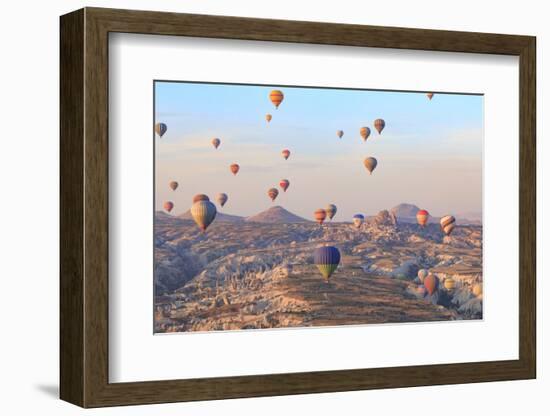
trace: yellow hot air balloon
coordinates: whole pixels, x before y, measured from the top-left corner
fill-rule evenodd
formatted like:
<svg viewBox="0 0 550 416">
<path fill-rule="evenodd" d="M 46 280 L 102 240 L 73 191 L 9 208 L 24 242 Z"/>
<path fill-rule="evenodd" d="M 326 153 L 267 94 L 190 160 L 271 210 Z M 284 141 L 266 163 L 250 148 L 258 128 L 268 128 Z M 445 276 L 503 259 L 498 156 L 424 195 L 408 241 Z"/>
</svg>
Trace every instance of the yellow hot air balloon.
<svg viewBox="0 0 550 416">
<path fill-rule="evenodd" d="M 385 121 L 382 119 L 376 119 L 374 122 L 374 126 L 376 130 L 377 130 L 380 135 L 382 131 L 385 127 Z"/>
<path fill-rule="evenodd" d="M 190 211 L 193 218 L 196 223 L 203 232 L 205 232 L 208 226 L 212 223 L 216 216 L 217 212 L 215 205 L 209 201 L 203 200 L 194 203 L 191 208 Z"/>
<path fill-rule="evenodd" d="M 157 123 L 155 126 L 155 132 L 161 137 L 166 133 L 167 129 L 167 125 L 164 123 Z"/>
<path fill-rule="evenodd" d="M 268 123 L 272 120 L 272 115 L 270 114 L 266 114 L 265 118 Z"/>
<path fill-rule="evenodd" d="M 284 98 L 284 95 L 282 91 L 278 90 L 272 90 L 269 96 L 269 97 L 271 101 L 275 106 L 277 109 L 279 106 L 282 102 Z"/>
<path fill-rule="evenodd" d="M 337 130 L 337 134 L 336 132 L 337 136 L 341 139 L 342 138 L 344 134 L 343 130 Z"/>
<path fill-rule="evenodd" d="M 474 296 L 479 297 L 482 295 L 483 291 L 483 287 L 482 283 L 477 283 L 473 286 L 472 290 L 472 294 L 473 292 Z"/>
<path fill-rule="evenodd" d="M 443 284 L 446 290 L 451 291 L 455 289 L 456 285 L 456 283 L 454 279 L 450 277 L 449 277 L 444 280 Z"/>
<path fill-rule="evenodd" d="M 363 139 L 363 141 L 366 141 L 370 135 L 371 131 L 369 127 L 362 127 L 360 130 L 360 134 Z"/>
<path fill-rule="evenodd" d="M 374 171 L 377 166 L 377 160 L 373 157 L 367 157 L 366 159 L 365 157 L 364 164 L 365 168 L 369 171 L 370 175 Z"/>
</svg>

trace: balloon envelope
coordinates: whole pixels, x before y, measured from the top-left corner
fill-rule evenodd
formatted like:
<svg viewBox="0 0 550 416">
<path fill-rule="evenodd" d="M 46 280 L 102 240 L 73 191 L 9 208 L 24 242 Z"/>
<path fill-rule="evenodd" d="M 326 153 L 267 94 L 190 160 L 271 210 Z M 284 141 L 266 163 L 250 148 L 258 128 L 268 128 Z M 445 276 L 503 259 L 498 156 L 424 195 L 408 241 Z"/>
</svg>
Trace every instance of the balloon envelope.
<svg viewBox="0 0 550 416">
<path fill-rule="evenodd" d="M 194 203 L 191 208 L 191 214 L 194 220 L 201 230 L 204 232 L 213 221 L 215 219 L 217 212 L 215 205 L 209 201 L 202 200 Z"/>
<path fill-rule="evenodd" d="M 218 138 L 213 138 L 211 142 L 213 146 L 217 149 L 221 143 L 221 140 Z"/>
<path fill-rule="evenodd" d="M 435 93 L 428 93 L 426 94 L 430 101 L 433 97 L 435 95 L 433 94 Z"/>
<path fill-rule="evenodd" d="M 477 283 L 473 286 L 472 291 L 472 293 L 477 297 L 481 296 L 483 292 L 483 288 L 482 283 Z"/>
<path fill-rule="evenodd" d="M 290 182 L 286 179 L 282 179 L 279 183 L 279 185 L 284 192 L 288 189 Z"/>
<path fill-rule="evenodd" d="M 155 132 L 161 137 L 166 133 L 167 129 L 167 125 L 164 123 L 157 123 L 155 126 Z"/>
<path fill-rule="evenodd" d="M 267 122 L 269 123 L 272 119 L 272 115 L 270 114 L 266 114 L 266 115 L 265 117 Z"/>
<path fill-rule="evenodd" d="M 363 139 L 363 141 L 366 141 L 370 135 L 371 131 L 369 127 L 362 127 L 360 130 L 360 134 Z"/>
<path fill-rule="evenodd" d="M 382 131 L 385 127 L 385 121 L 382 119 L 376 119 L 374 122 L 374 126 L 376 130 L 377 130 L 380 135 Z"/>
<path fill-rule="evenodd" d="M 428 211 L 424 210 L 419 210 L 416 215 L 417 221 L 420 226 L 424 227 L 427 223 L 429 218 L 429 214 Z"/>
<path fill-rule="evenodd" d="M 439 285 L 439 281 L 438 277 L 432 274 L 427 275 L 424 280 L 424 285 L 429 294 L 431 295 L 438 289 Z"/>
<path fill-rule="evenodd" d="M 334 217 L 337 211 L 337 209 L 336 205 L 332 204 L 330 204 L 325 208 L 326 213 L 330 220 Z"/>
<path fill-rule="evenodd" d="M 377 160 L 373 157 L 367 157 L 364 161 L 364 165 L 367 170 L 368 170 L 371 175 L 377 166 Z"/>
<path fill-rule="evenodd" d="M 314 217 L 316 221 L 320 224 L 322 224 L 324 221 L 326 217 L 326 211 L 323 209 L 317 209 L 314 213 Z"/>
<path fill-rule="evenodd" d="M 217 201 L 220 205 L 222 207 L 224 206 L 228 199 L 228 198 L 227 194 L 223 193 L 219 193 L 218 195 L 217 193 L 216 199 Z"/>
<path fill-rule="evenodd" d="M 318 268 L 320 272 L 327 281 L 337 268 L 340 262 L 341 257 L 339 251 L 336 247 L 330 246 L 323 246 L 316 249 L 314 253 L 314 263 Z"/>
<path fill-rule="evenodd" d="M 284 98 L 284 95 L 282 91 L 278 90 L 272 90 L 269 96 L 269 97 L 271 101 L 275 106 L 277 109 L 279 106 L 282 102 Z"/>
<path fill-rule="evenodd" d="M 337 133 L 336 133 L 339 138 L 342 138 L 344 134 L 345 133 L 341 130 L 337 130 Z"/>
<path fill-rule="evenodd" d="M 240 168 L 241 167 L 237 164 L 231 164 L 230 167 L 230 171 L 235 175 L 237 174 Z"/>
<path fill-rule="evenodd" d="M 421 283 L 423 283 L 425 279 L 428 275 L 428 271 L 425 269 L 420 269 L 417 275 Z"/>
<path fill-rule="evenodd" d="M 170 201 L 165 201 L 163 205 L 164 210 L 168 212 L 171 212 L 174 206 L 174 203 Z"/>
<path fill-rule="evenodd" d="M 356 228 L 359 228 L 362 224 L 364 220 L 364 216 L 361 214 L 355 214 L 352 219 L 354 224 Z"/>
<path fill-rule="evenodd" d="M 169 187 L 173 190 L 175 191 L 179 185 L 177 181 L 172 181 L 169 183 Z"/>
<path fill-rule="evenodd" d="M 287 160 L 289 157 L 291 152 L 287 149 L 285 149 L 281 152 L 285 160 Z"/>
<path fill-rule="evenodd" d="M 267 193 L 270 199 L 273 201 L 276 199 L 279 193 L 277 189 L 275 188 L 270 188 Z"/>
<path fill-rule="evenodd" d="M 195 203 L 199 201 L 209 201 L 209 197 L 207 195 L 203 194 L 197 194 L 193 197 L 192 202 Z"/>
<path fill-rule="evenodd" d="M 456 225 L 456 220 L 454 219 L 456 218 L 451 215 L 446 215 L 440 219 L 440 223 L 442 231 L 448 236 L 452 233 Z"/>
<path fill-rule="evenodd" d="M 444 280 L 443 284 L 446 290 L 450 291 L 454 289 L 456 285 L 456 283 L 454 279 L 450 277 L 449 277 Z"/>
</svg>

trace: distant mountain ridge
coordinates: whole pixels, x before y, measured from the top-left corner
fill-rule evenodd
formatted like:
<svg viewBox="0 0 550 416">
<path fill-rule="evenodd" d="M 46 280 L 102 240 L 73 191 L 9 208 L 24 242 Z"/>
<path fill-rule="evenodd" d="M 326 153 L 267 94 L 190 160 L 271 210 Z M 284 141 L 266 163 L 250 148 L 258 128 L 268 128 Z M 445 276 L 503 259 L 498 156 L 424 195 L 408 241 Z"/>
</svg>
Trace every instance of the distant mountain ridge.
<svg viewBox="0 0 550 416">
<path fill-rule="evenodd" d="M 231 222 L 233 223 L 238 222 L 242 222 L 246 219 L 245 218 L 240 216 L 235 215 L 225 214 L 221 212 L 218 209 L 216 216 L 215 221 L 220 222 Z M 181 218 L 179 219 L 193 220 L 192 216 L 191 215 L 190 210 L 189 210 L 184 213 L 176 217 Z"/>
<path fill-rule="evenodd" d="M 267 210 L 246 218 L 246 222 L 273 223 L 300 223 L 309 222 L 307 220 L 292 213 L 280 206 L 276 206 L 270 208 Z"/>
</svg>

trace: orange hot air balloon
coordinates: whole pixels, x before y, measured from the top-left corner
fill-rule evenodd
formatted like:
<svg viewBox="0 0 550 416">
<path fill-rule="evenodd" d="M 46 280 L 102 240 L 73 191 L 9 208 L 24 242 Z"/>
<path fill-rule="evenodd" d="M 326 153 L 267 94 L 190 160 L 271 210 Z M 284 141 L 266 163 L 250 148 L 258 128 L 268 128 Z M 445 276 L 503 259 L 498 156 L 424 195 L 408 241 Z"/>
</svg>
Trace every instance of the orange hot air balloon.
<svg viewBox="0 0 550 416">
<path fill-rule="evenodd" d="M 167 129 L 167 125 L 164 123 L 157 123 L 155 126 L 155 132 L 161 137 L 166 133 Z"/>
<path fill-rule="evenodd" d="M 179 185 L 177 181 L 172 181 L 169 183 L 169 187 L 173 190 L 175 191 L 178 187 Z"/>
<path fill-rule="evenodd" d="M 282 179 L 279 183 L 279 185 L 283 190 L 285 193 L 288 188 L 290 184 L 290 182 L 286 179 Z"/>
<path fill-rule="evenodd" d="M 374 126 L 376 130 L 377 130 L 380 135 L 382 131 L 385 127 L 385 121 L 382 119 L 376 119 L 374 122 Z"/>
<path fill-rule="evenodd" d="M 192 202 L 195 203 L 199 201 L 209 201 L 209 197 L 207 195 L 203 194 L 197 194 L 193 197 Z"/>
<path fill-rule="evenodd" d="M 221 140 L 218 138 L 213 138 L 211 141 L 212 145 L 217 149 L 221 143 Z"/>
<path fill-rule="evenodd" d="M 372 157 L 368 157 L 364 159 L 364 165 L 365 167 L 369 172 L 371 174 L 377 166 L 378 163 L 377 162 L 376 158 Z"/>
<path fill-rule="evenodd" d="M 267 193 L 269 197 L 272 201 L 273 202 L 277 197 L 279 193 L 277 189 L 275 188 L 270 188 Z"/>
<path fill-rule="evenodd" d="M 288 159 L 291 153 L 288 149 L 285 149 L 281 152 L 285 160 L 289 160 Z"/>
<path fill-rule="evenodd" d="M 163 205 L 164 210 L 168 212 L 171 212 L 174 207 L 174 203 L 170 201 L 165 201 Z"/>
<path fill-rule="evenodd" d="M 265 118 L 268 123 L 272 120 L 272 115 L 270 114 L 266 114 Z"/>
<path fill-rule="evenodd" d="M 344 134 L 343 130 L 337 130 L 337 134 L 336 132 L 337 136 L 341 139 L 342 138 Z"/>
<path fill-rule="evenodd" d="M 282 102 L 284 98 L 284 95 L 282 91 L 278 90 L 272 90 L 269 96 L 269 97 L 271 101 L 275 106 L 277 109 L 279 106 Z"/>
<path fill-rule="evenodd" d="M 438 277 L 432 274 L 429 274 L 426 278 L 425 276 L 424 283 L 423 281 L 424 286 L 428 292 L 429 295 L 431 295 L 438 289 L 439 285 L 439 281 Z"/>
<path fill-rule="evenodd" d="M 417 212 L 416 216 L 418 224 L 422 227 L 425 227 L 427 223 L 429 218 L 429 214 L 428 211 L 422 209 Z"/>
<path fill-rule="evenodd" d="M 426 94 L 429 100 L 433 100 L 432 99 L 434 95 L 434 93 L 428 93 Z"/>
<path fill-rule="evenodd" d="M 239 165 L 235 163 L 236 164 L 231 164 L 230 166 L 230 170 L 235 176 L 239 171 L 240 167 Z"/>
<path fill-rule="evenodd" d="M 371 131 L 369 127 L 362 127 L 360 130 L 360 134 L 363 139 L 363 141 L 366 141 L 370 135 Z"/>
<path fill-rule="evenodd" d="M 326 211 L 323 209 L 317 209 L 314 213 L 314 217 L 316 221 L 317 222 L 321 225 L 322 225 L 327 215 Z"/>
</svg>

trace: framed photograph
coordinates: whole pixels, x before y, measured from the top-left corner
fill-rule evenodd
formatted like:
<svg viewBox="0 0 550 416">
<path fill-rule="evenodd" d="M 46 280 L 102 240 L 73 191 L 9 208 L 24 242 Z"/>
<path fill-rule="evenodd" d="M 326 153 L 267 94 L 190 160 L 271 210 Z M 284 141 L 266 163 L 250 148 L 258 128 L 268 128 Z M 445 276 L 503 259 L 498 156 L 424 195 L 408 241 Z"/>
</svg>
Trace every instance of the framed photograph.
<svg viewBox="0 0 550 416">
<path fill-rule="evenodd" d="M 85 407 L 95 407 L 536 378 L 535 287 L 536 210 L 535 173 L 535 37 L 90 8 L 61 16 L 61 399 Z"/>
</svg>

